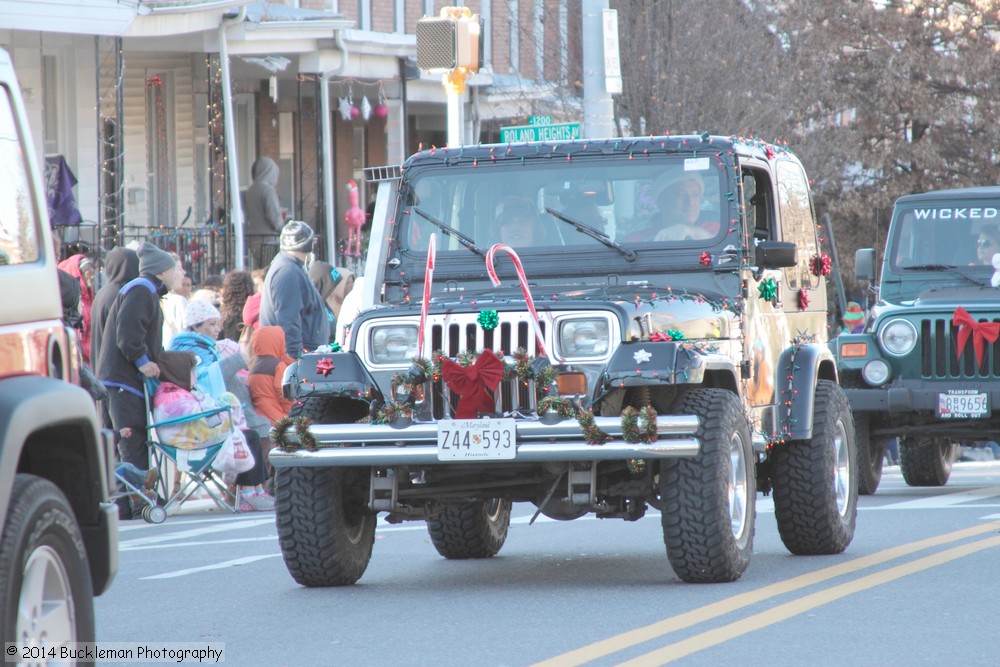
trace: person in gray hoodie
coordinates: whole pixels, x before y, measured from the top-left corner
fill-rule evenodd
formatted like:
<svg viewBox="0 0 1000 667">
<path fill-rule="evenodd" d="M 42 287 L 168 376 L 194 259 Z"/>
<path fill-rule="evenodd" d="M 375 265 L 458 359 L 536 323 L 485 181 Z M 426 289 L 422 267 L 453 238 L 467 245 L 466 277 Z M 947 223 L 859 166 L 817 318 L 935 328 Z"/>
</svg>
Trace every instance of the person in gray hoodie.
<svg viewBox="0 0 1000 667">
<path fill-rule="evenodd" d="M 271 158 L 264 156 L 258 159 L 254 166 L 253 184 L 247 189 L 245 196 L 247 220 L 247 230 L 250 235 L 276 236 L 280 233 L 283 223 L 280 199 L 276 188 L 278 183 L 280 172 L 278 166 Z"/>
<path fill-rule="evenodd" d="M 101 341 L 109 313 L 120 289 L 127 283 L 139 276 L 139 256 L 134 250 L 123 247 L 114 247 L 107 254 L 104 267 L 105 281 L 94 297 L 91 308 L 91 333 L 92 367 L 97 368 L 99 364 L 99 352 L 101 348 Z"/>
</svg>

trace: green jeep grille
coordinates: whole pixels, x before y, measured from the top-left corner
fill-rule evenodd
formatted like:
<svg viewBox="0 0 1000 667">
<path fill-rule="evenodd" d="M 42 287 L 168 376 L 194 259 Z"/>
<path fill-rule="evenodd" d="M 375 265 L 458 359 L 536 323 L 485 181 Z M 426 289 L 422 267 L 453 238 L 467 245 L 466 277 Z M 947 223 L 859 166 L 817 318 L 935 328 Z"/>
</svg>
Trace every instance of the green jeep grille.
<svg viewBox="0 0 1000 667">
<path fill-rule="evenodd" d="M 920 322 L 921 374 L 923 378 L 930 379 L 939 378 L 990 379 L 1000 376 L 1000 340 L 993 344 L 985 343 L 982 364 L 977 368 L 973 340 L 974 336 L 970 335 L 960 358 L 955 344 L 958 327 L 953 325 L 951 316 L 946 317 L 925 319 Z M 981 322 L 985 321 L 1000 322 L 1000 317 L 989 320 L 977 318 Z"/>
</svg>

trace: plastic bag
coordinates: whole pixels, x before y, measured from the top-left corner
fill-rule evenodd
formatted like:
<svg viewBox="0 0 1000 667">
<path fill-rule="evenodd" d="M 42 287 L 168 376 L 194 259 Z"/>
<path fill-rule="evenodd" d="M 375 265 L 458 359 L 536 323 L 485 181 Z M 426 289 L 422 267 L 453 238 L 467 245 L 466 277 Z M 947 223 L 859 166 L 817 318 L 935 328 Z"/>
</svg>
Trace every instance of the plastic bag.
<svg viewBox="0 0 1000 667">
<path fill-rule="evenodd" d="M 253 468 L 255 464 L 254 458 L 241 431 L 235 429 L 223 444 L 212 464 L 212 468 L 221 473 L 233 473 L 238 474 L 247 472 Z"/>
</svg>

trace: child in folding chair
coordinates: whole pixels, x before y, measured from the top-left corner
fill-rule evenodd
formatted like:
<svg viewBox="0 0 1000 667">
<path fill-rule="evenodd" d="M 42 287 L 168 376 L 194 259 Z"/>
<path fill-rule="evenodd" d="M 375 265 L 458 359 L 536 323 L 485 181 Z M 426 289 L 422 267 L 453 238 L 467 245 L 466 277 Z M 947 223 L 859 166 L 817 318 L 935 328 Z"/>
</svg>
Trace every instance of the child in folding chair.
<svg viewBox="0 0 1000 667">
<path fill-rule="evenodd" d="M 218 407 L 228 406 L 230 410 L 215 416 L 158 428 L 159 435 L 167 444 L 182 449 L 190 449 L 200 443 L 223 441 L 234 428 L 238 429 L 254 459 L 254 467 L 236 476 L 235 483 L 237 488 L 242 487 L 238 508 L 242 511 L 266 510 L 273 509 L 273 499 L 263 492 L 262 485 L 266 478 L 264 463 L 259 438 L 255 432 L 245 429 L 245 422 L 239 402 L 232 394 L 224 393 L 221 397 L 221 402 L 203 394 L 195 388 L 196 379 L 195 368 L 197 357 L 191 352 L 168 351 L 160 355 L 161 381 L 153 397 L 153 415 L 156 422 L 162 422 L 179 417 L 213 410 Z"/>
</svg>

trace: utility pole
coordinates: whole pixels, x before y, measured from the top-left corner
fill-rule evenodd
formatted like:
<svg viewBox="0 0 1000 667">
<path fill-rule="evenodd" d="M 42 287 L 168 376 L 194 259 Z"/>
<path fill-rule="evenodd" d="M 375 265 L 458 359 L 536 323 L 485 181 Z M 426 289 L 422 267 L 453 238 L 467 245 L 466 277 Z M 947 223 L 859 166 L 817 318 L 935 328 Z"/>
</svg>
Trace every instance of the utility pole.
<svg viewBox="0 0 1000 667">
<path fill-rule="evenodd" d="M 621 93 L 621 77 L 617 27 L 617 11 L 608 8 L 608 0 L 582 0 L 582 28 L 581 33 L 583 53 L 584 113 L 583 136 L 587 138 L 607 138 L 615 135 L 614 112 L 612 93 Z"/>
</svg>

